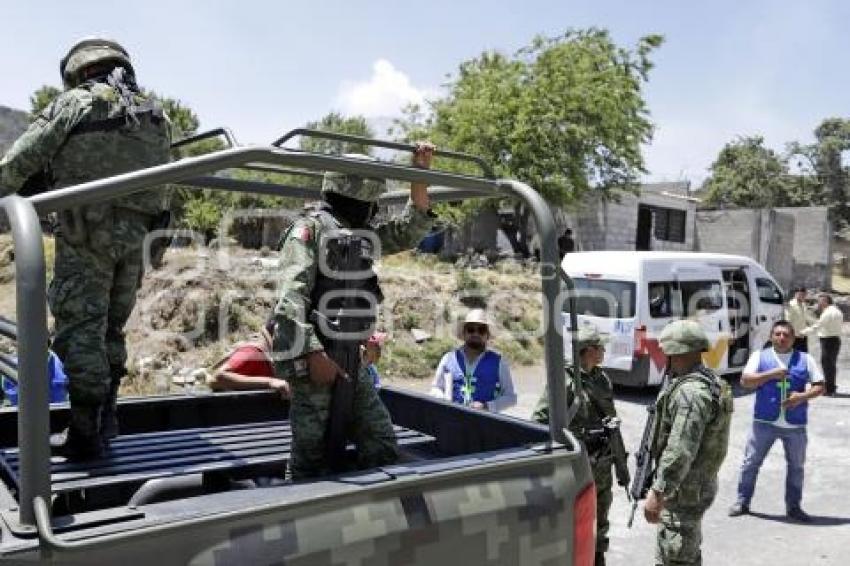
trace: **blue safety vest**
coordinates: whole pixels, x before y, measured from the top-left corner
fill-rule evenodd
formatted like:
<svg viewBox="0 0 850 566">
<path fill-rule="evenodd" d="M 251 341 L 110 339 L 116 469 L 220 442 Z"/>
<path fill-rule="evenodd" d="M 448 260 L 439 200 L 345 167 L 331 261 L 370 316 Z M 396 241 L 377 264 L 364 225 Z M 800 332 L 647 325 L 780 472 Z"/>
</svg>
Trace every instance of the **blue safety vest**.
<svg viewBox="0 0 850 566">
<path fill-rule="evenodd" d="M 783 411 L 781 404 L 792 392 L 804 392 L 810 379 L 805 356 L 801 352 L 794 350 L 789 361 L 787 378 L 783 380 L 772 380 L 762 384 L 757 390 L 754 411 L 755 420 L 774 422 L 779 418 Z M 807 424 L 807 411 L 808 403 L 804 402 L 789 410 L 785 410 L 785 419 L 789 424 L 802 425 Z M 771 347 L 761 351 L 757 372 L 760 373 L 781 367 Z"/>
<path fill-rule="evenodd" d="M 496 352 L 488 350 L 482 354 L 473 372 L 467 371 L 462 348 L 458 348 L 449 360 L 448 368 L 452 375 L 453 385 L 452 389 L 453 397 L 453 402 L 466 405 L 473 401 L 485 403 L 491 402 L 500 395 L 501 391 L 499 372 L 501 356 Z"/>
</svg>

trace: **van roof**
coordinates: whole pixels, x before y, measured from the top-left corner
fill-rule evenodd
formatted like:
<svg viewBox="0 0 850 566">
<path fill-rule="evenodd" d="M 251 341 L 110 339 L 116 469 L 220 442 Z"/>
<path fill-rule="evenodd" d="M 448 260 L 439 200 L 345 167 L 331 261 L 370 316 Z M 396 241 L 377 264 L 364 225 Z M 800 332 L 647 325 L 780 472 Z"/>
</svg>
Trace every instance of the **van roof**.
<svg viewBox="0 0 850 566">
<path fill-rule="evenodd" d="M 604 275 L 615 275 L 619 274 L 632 276 L 636 274 L 638 267 L 641 263 L 656 262 L 703 262 L 711 264 L 748 265 L 759 265 L 753 259 L 745 256 L 715 253 L 662 251 L 591 251 L 571 253 L 567 254 L 561 264 L 568 273 L 575 273 L 579 271 L 597 273 Z"/>
</svg>

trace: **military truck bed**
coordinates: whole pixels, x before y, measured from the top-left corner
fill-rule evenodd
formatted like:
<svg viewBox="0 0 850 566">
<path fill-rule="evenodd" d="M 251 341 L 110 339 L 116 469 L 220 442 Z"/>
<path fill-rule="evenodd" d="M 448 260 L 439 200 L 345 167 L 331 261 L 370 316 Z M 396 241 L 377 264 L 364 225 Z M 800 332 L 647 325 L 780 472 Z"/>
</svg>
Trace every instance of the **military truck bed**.
<svg viewBox="0 0 850 566">
<path fill-rule="evenodd" d="M 460 407 L 413 393 L 386 387 L 379 392 L 393 419 L 401 454 L 399 464 L 374 470 L 353 472 L 316 481 L 293 483 L 284 478 L 291 445 L 291 428 L 286 418 L 289 406 L 273 392 L 240 392 L 122 399 L 118 406 L 122 430 L 105 459 L 75 464 L 54 456 L 51 462 L 52 528 L 61 544 L 90 543 L 83 564 L 114 563 L 115 556 L 111 540 L 128 538 L 129 547 L 149 557 L 157 556 L 157 544 L 141 541 L 138 533 L 168 527 L 174 545 L 188 544 L 174 524 L 208 522 L 228 531 L 237 523 L 225 517 L 265 515 L 270 505 L 280 513 L 304 513 L 304 504 L 334 515 L 349 509 L 348 497 L 361 502 L 366 492 L 368 501 L 377 502 L 388 489 L 409 527 L 420 520 L 422 529 L 439 519 L 428 510 L 422 486 L 431 481 L 442 490 L 458 490 L 454 498 L 463 498 L 469 485 L 498 489 L 517 483 L 521 499 L 535 492 L 541 505 L 566 505 L 575 499 L 575 492 L 562 501 L 552 484 L 554 471 L 553 456 L 571 460 L 562 470 L 570 474 L 570 492 L 589 482 L 589 476 L 575 486 L 574 469 L 585 469 L 580 452 L 564 447 L 556 451 L 547 449 L 548 429 L 537 424 Z M 31 529 L 16 524 L 18 452 L 16 446 L 17 410 L 6 407 L 0 413 L 0 556 L 20 557 L 44 551 L 50 545 L 39 544 Z M 51 430 L 59 432 L 68 418 L 68 407 L 60 405 L 51 408 Z M 172 549 L 165 563 L 193 563 L 194 558 L 174 554 Z M 213 543 L 198 540 L 195 552 Z M 547 514 L 532 505 L 526 512 Z M 104 551 L 102 563 L 97 557 L 96 547 Z M 196 529 L 193 536 L 216 530 Z M 241 563 L 235 559 L 210 563 Z M 492 492 L 500 501 L 508 495 Z"/>
<path fill-rule="evenodd" d="M 51 461 L 51 484 L 54 495 L 84 490 L 110 489 L 121 490 L 139 486 L 150 480 L 192 474 L 231 473 L 240 477 L 249 477 L 258 475 L 277 476 L 285 469 L 290 456 L 292 433 L 289 421 L 279 420 L 260 423 L 253 423 L 173 430 L 158 432 L 123 435 L 113 441 L 109 453 L 103 458 L 85 463 L 67 462 L 63 457 L 53 457 Z M 16 487 L 19 464 L 17 447 L 0 451 L 0 465 L 10 484 Z M 435 438 L 395 425 L 395 432 L 401 448 L 433 442 Z M 352 444 L 348 450 L 355 451 Z"/>
</svg>

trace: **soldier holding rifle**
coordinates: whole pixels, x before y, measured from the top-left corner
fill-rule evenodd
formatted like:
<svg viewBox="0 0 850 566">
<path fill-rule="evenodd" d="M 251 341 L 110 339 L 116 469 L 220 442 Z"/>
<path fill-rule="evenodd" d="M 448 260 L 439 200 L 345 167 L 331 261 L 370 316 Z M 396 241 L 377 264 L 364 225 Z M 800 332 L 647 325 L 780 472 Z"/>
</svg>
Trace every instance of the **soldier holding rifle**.
<svg viewBox="0 0 850 566">
<path fill-rule="evenodd" d="M 577 411 L 569 426 L 570 430 L 584 443 L 589 456 L 597 493 L 597 540 L 595 566 L 604 566 L 609 542 L 607 534 L 609 530 L 608 514 L 613 500 L 613 466 L 618 484 L 624 487 L 629 484 L 627 458 L 619 428 L 620 422 L 614 405 L 612 382 L 600 367 L 605 351 L 605 339 L 593 328 L 581 328 L 578 332 L 578 345 L 581 369 L 581 375 L 576 379 L 572 365 L 566 367 L 567 400 L 570 406 L 575 406 Z M 536 422 L 549 423 L 548 390 L 544 390 L 532 417 Z"/>
</svg>

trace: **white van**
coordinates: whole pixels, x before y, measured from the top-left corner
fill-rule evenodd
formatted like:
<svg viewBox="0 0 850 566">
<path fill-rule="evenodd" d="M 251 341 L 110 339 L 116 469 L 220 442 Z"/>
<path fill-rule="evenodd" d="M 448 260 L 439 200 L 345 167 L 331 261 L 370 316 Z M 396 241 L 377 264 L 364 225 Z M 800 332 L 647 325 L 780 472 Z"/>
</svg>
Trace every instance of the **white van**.
<svg viewBox="0 0 850 566">
<path fill-rule="evenodd" d="M 704 363 L 721 374 L 740 372 L 752 351 L 761 349 L 769 339 L 772 324 L 783 317 L 784 292 L 770 274 L 756 262 L 747 257 L 712 253 L 599 251 L 566 254 L 561 266 L 574 282 L 578 293 L 576 301 L 579 325 L 594 325 L 599 332 L 607 334 L 609 341 L 602 366 L 615 383 L 633 386 L 657 385 L 661 383 L 666 360 L 657 339 L 665 325 L 674 320 L 687 318 L 699 321 L 711 339 L 712 349 L 703 355 Z M 564 332 L 566 356 L 572 358 L 568 332 Z M 568 303 L 564 303 L 564 329 L 569 329 Z"/>
</svg>

